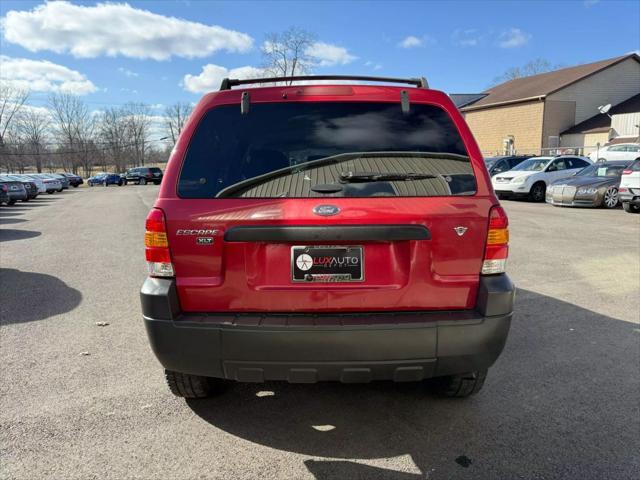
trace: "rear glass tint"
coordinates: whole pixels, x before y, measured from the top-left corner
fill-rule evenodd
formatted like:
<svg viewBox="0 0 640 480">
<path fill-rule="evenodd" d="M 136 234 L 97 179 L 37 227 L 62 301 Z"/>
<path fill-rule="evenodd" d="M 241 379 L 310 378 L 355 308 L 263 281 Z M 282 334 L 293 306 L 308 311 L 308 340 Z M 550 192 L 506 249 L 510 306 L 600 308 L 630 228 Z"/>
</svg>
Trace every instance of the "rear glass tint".
<svg viewBox="0 0 640 480">
<path fill-rule="evenodd" d="M 298 102 L 284 103 L 252 104 L 248 113 L 241 114 L 239 105 L 230 105 L 213 108 L 205 114 L 191 139 L 179 178 L 178 195 L 184 198 L 245 197 L 254 198 L 295 197 L 442 196 L 474 194 L 477 187 L 465 146 L 452 120 L 444 110 L 433 105 L 411 104 L 409 113 L 403 114 L 399 103 L 342 103 Z"/>
</svg>

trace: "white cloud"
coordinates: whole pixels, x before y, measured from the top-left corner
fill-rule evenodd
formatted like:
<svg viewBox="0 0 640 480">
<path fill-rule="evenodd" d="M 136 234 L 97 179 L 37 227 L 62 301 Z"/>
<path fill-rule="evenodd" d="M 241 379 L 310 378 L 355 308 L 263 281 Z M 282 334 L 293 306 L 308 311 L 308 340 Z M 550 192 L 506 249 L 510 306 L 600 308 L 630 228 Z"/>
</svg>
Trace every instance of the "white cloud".
<svg viewBox="0 0 640 480">
<path fill-rule="evenodd" d="M 349 53 L 346 48 L 322 42 L 316 42 L 305 51 L 305 54 L 313 58 L 317 62 L 317 66 L 324 67 L 339 65 L 346 65 L 357 59 L 357 57 Z"/>
<path fill-rule="evenodd" d="M 399 47 L 407 49 L 411 48 L 420 47 L 424 44 L 423 40 L 415 36 L 407 36 L 406 38 L 401 41 L 398 45 Z"/>
<path fill-rule="evenodd" d="M 184 76 L 182 83 L 185 90 L 195 93 L 201 93 L 218 90 L 223 79 L 226 78 L 235 78 L 240 79 L 257 78 L 265 74 L 263 69 L 250 66 L 245 66 L 231 69 L 213 64 L 208 64 L 202 67 L 202 72 L 197 75 L 188 74 Z"/>
<path fill-rule="evenodd" d="M 523 31 L 518 28 L 511 28 L 504 31 L 499 35 L 498 41 L 498 45 L 502 48 L 515 48 L 523 46 L 527 44 L 531 38 L 531 35 Z"/>
<path fill-rule="evenodd" d="M 373 62 L 374 61 L 366 61 L 364 64 L 365 67 L 368 67 L 374 70 L 375 71 L 379 70 L 383 68 L 382 64 Z"/>
<path fill-rule="evenodd" d="M 27 89 L 33 92 L 58 92 L 82 95 L 96 91 L 97 87 L 81 73 L 63 66 L 44 60 L 33 60 L 21 58 L 16 58 L 0 55 L 0 80 L 11 84 L 22 89 Z"/>
<path fill-rule="evenodd" d="M 453 31 L 452 37 L 453 43 L 458 46 L 467 47 L 474 47 L 479 45 L 483 41 L 484 37 L 477 29 L 457 29 Z"/>
<path fill-rule="evenodd" d="M 130 70 L 123 67 L 119 67 L 118 70 L 120 72 L 123 74 L 128 77 L 138 77 L 139 75 L 139 74 L 135 72 Z"/>
<path fill-rule="evenodd" d="M 157 14 L 122 3 L 99 3 L 94 6 L 77 5 L 66 1 L 52 1 L 38 6 L 29 11 L 10 10 L 0 22 L 5 41 L 17 44 L 33 52 L 47 50 L 59 53 L 68 53 L 81 58 L 94 58 L 102 55 L 113 56 L 120 55 L 133 58 L 163 60 L 176 56 L 189 58 L 206 56 L 222 50 L 229 52 L 245 52 L 251 49 L 254 41 L 249 35 L 220 27 Z"/>
</svg>

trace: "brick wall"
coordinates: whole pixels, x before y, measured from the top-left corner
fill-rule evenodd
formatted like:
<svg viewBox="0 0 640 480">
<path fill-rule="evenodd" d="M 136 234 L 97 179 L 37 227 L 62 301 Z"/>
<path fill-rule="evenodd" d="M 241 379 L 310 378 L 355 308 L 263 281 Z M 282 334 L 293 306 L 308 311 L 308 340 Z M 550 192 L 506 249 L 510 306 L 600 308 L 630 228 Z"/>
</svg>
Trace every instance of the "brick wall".
<svg viewBox="0 0 640 480">
<path fill-rule="evenodd" d="M 510 135 L 514 135 L 516 151 L 523 153 L 531 152 L 536 153 L 541 148 L 544 108 L 544 101 L 534 101 L 525 103 L 466 112 L 464 116 L 483 154 L 495 154 L 503 151 L 503 139 Z"/>
</svg>

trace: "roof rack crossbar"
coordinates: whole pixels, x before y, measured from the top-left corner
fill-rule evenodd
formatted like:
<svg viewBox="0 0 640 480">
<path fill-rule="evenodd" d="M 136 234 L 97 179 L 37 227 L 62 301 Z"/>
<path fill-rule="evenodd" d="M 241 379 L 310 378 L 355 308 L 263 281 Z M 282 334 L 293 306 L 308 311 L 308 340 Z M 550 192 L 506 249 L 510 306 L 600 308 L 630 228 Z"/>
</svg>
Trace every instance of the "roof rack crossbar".
<svg viewBox="0 0 640 480">
<path fill-rule="evenodd" d="M 423 77 L 417 78 L 399 78 L 387 77 L 365 76 L 337 75 L 310 75 L 306 76 L 296 76 L 274 77 L 243 79 L 238 79 L 224 78 L 221 84 L 220 90 L 229 90 L 234 86 L 251 84 L 283 82 L 325 80 L 352 80 L 378 82 L 408 84 L 413 85 L 419 88 L 428 88 L 427 80 Z"/>
</svg>

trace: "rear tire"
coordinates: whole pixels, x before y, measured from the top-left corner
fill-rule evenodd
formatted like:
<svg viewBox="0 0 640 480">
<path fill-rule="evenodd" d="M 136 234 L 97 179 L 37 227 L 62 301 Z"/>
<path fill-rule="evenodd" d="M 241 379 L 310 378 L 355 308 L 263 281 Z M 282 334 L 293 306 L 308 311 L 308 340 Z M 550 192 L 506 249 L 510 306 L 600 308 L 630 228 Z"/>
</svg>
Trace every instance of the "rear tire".
<svg viewBox="0 0 640 480">
<path fill-rule="evenodd" d="M 545 201 L 546 191 L 546 186 L 544 182 L 536 182 L 531 188 L 529 194 L 529 199 L 534 202 L 541 202 Z"/>
<path fill-rule="evenodd" d="M 640 206 L 636 205 L 633 205 L 628 202 L 624 202 L 623 204 L 623 208 L 625 212 L 630 213 L 636 213 L 636 214 L 640 213 Z"/>
<path fill-rule="evenodd" d="M 173 371 L 165 369 L 165 376 L 167 384 L 171 392 L 176 396 L 184 398 L 205 398 L 210 396 L 215 390 L 214 386 L 216 379 L 202 376 L 187 374 Z"/>
<path fill-rule="evenodd" d="M 618 195 L 618 189 L 615 187 L 609 187 L 605 192 L 603 196 L 602 204 L 603 208 L 612 209 L 617 207 L 619 202 Z"/>
<path fill-rule="evenodd" d="M 479 392 L 483 386 L 487 375 L 487 369 L 483 370 L 456 375 L 441 377 L 434 379 L 436 392 L 442 396 L 453 398 L 464 398 L 475 394 Z"/>
</svg>

